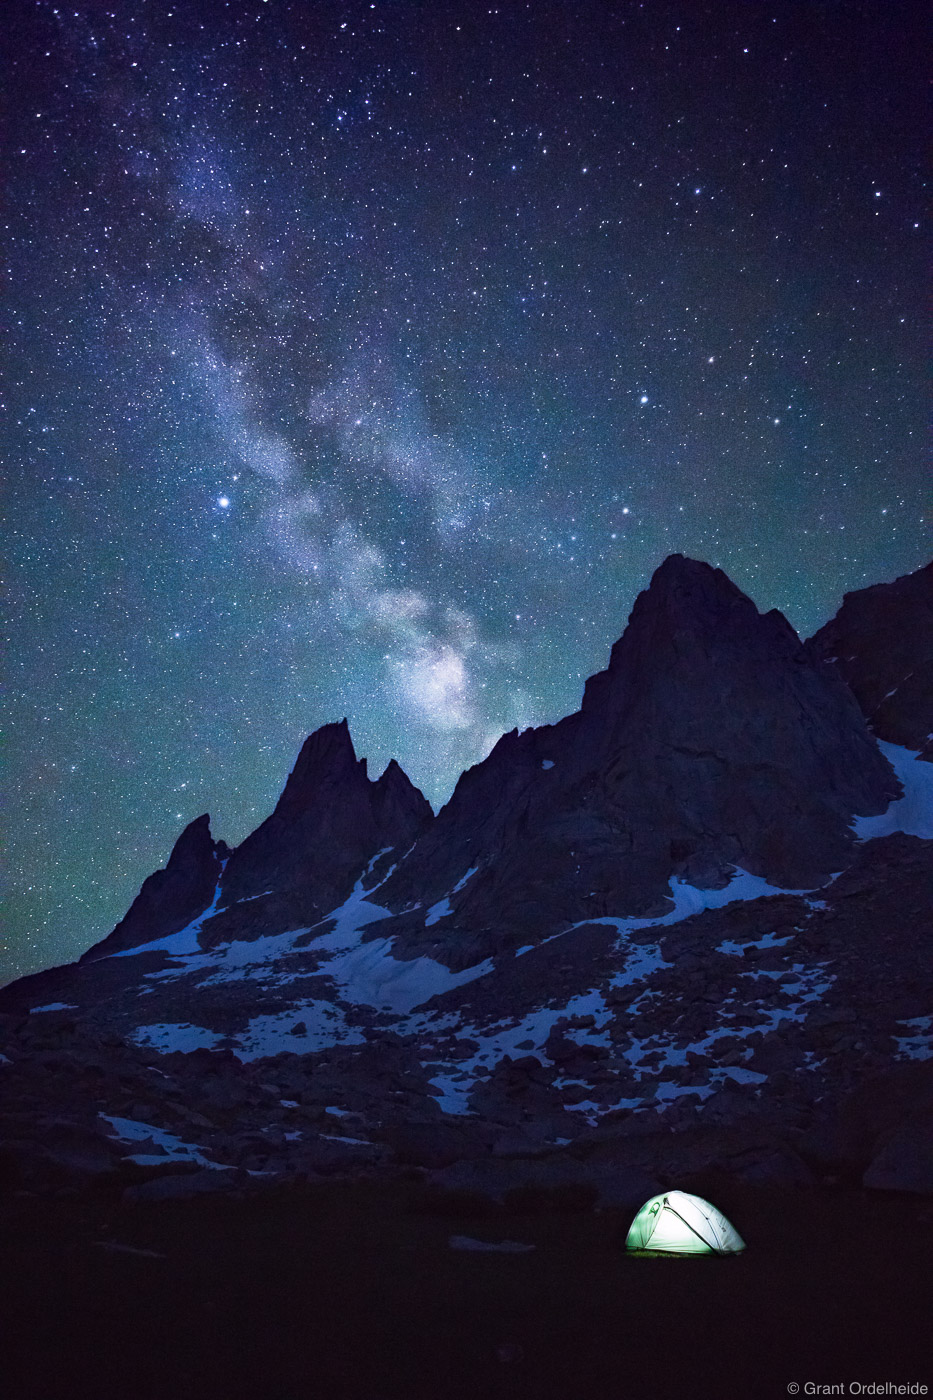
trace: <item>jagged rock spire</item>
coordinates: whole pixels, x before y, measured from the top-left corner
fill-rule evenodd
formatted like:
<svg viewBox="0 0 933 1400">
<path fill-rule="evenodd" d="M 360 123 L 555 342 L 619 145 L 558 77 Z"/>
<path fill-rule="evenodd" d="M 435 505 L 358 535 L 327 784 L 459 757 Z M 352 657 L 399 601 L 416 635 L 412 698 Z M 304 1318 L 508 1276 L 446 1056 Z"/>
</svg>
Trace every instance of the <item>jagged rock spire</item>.
<svg viewBox="0 0 933 1400">
<path fill-rule="evenodd" d="M 187 825 L 175 843 L 165 868 L 155 872 L 146 879 L 129 910 L 110 935 L 85 953 L 80 961 L 93 960 L 179 932 L 211 903 L 224 859 L 228 853 L 224 842 L 215 842 L 211 836 L 209 814 L 204 814 Z"/>
<path fill-rule="evenodd" d="M 346 719 L 322 726 L 305 741 L 273 813 L 234 851 L 223 876 L 220 908 L 260 894 L 301 888 L 310 902 L 326 910 L 345 897 L 372 857 L 385 848 L 407 847 L 433 818 L 429 804 L 395 763 L 376 783 L 367 778 L 366 759 L 357 759 Z"/>
</svg>

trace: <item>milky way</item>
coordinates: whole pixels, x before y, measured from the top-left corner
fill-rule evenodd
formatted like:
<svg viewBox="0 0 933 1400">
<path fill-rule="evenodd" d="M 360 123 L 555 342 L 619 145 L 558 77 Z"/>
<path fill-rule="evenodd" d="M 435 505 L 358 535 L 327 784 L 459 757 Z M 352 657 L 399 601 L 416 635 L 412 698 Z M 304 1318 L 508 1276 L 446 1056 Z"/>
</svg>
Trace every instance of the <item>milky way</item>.
<svg viewBox="0 0 933 1400">
<path fill-rule="evenodd" d="M 923 351 L 918 307 L 925 248 L 921 195 L 921 12 L 906 4 L 657 4 L 229 3 L 14 4 L 6 6 L 13 111 L 7 227 L 11 365 L 5 414 L 12 548 L 9 975 L 73 957 L 111 927 L 187 821 L 210 809 L 215 834 L 236 842 L 270 810 L 305 733 L 344 714 L 374 777 L 394 755 L 436 805 L 505 728 L 552 720 L 575 707 L 655 566 L 675 549 L 720 565 L 765 608 L 779 606 L 803 634 L 833 614 L 844 591 L 915 569 L 925 560 L 921 448 Z"/>
</svg>

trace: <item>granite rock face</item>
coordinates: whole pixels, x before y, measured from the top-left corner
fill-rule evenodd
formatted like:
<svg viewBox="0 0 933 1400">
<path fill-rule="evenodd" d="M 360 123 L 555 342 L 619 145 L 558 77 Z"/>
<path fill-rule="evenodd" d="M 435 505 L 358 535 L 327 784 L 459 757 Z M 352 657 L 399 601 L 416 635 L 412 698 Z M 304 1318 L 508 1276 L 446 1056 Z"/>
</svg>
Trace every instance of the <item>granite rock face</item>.
<svg viewBox="0 0 933 1400">
<path fill-rule="evenodd" d="M 846 594 L 840 612 L 806 642 L 809 654 L 832 666 L 851 688 L 873 731 L 879 738 L 923 753 L 933 760 L 933 562 L 912 574 Z"/>
<path fill-rule="evenodd" d="M 346 721 L 325 725 L 306 740 L 273 813 L 235 849 L 223 873 L 219 909 L 272 892 L 299 891 L 310 907 L 329 909 L 342 902 L 372 859 L 390 848 L 402 855 L 434 818 L 429 804 L 393 760 L 378 781 L 368 779 L 365 759 L 357 759 Z"/>
<path fill-rule="evenodd" d="M 171 935 L 183 929 L 211 903 L 228 849 L 224 842 L 215 842 L 211 836 L 209 815 L 205 814 L 189 824 L 179 836 L 165 868 L 154 873 L 146 879 L 128 912 L 107 937 L 86 952 L 79 961 L 91 961 Z"/>
<path fill-rule="evenodd" d="M 422 933 L 407 932 L 409 944 L 431 943 L 435 955 L 454 967 L 540 938 L 573 921 L 615 915 L 664 914 L 672 876 L 707 887 L 723 886 L 735 866 L 785 888 L 812 888 L 847 863 L 852 845 L 851 818 L 882 812 L 900 790 L 847 685 L 807 650 L 779 611 L 762 614 L 720 570 L 676 555 L 665 561 L 636 602 L 624 635 L 612 650 L 609 667 L 587 682 L 580 711 L 555 725 L 503 736 L 486 760 L 463 775 L 449 803 L 405 863 L 381 890 L 380 899 L 399 910 L 419 901 L 432 908 Z"/>
<path fill-rule="evenodd" d="M 368 779 L 365 759 L 357 760 L 346 722 L 325 725 L 307 738 L 273 813 L 231 853 L 224 842 L 213 842 L 207 814 L 190 823 L 179 837 L 166 867 L 147 878 L 126 916 L 107 937 L 84 954 L 81 961 L 95 960 L 175 934 L 215 905 L 217 912 L 206 915 L 197 935 L 203 948 L 210 948 L 230 939 L 251 939 L 316 923 L 326 911 L 341 903 L 367 868 L 392 850 L 398 860 L 434 820 L 431 806 L 393 759 L 377 782 Z"/>
</svg>

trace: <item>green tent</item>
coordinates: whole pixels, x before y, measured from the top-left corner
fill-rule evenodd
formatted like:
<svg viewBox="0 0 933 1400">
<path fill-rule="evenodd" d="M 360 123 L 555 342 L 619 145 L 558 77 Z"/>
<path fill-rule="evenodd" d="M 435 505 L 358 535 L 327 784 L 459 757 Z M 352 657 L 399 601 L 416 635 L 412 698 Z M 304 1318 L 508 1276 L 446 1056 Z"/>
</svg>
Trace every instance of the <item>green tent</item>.
<svg viewBox="0 0 933 1400">
<path fill-rule="evenodd" d="M 673 1189 L 653 1197 L 640 1209 L 632 1223 L 626 1241 L 626 1249 L 689 1255 L 704 1254 L 732 1254 L 744 1250 L 745 1243 L 726 1217 L 715 1207 L 700 1197 Z"/>
</svg>

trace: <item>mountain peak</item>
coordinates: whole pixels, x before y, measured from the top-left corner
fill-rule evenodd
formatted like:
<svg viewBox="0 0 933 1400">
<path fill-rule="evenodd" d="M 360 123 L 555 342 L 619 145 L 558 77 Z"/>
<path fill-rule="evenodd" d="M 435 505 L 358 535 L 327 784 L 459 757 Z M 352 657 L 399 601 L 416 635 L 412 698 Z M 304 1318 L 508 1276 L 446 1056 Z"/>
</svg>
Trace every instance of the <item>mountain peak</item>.
<svg viewBox="0 0 933 1400">
<path fill-rule="evenodd" d="M 684 625 L 707 632 L 712 631 L 722 632 L 751 625 L 760 616 L 755 605 L 721 569 L 679 554 L 671 554 L 656 570 L 647 589 L 638 596 L 628 626 L 637 626 L 643 613 L 650 615 L 653 626 L 657 626 L 662 616 L 675 625 Z"/>
<path fill-rule="evenodd" d="M 667 556 L 655 570 L 649 584 L 649 589 L 658 589 L 688 582 L 714 580 L 731 591 L 738 591 L 733 583 L 722 570 L 706 562 L 676 552 Z"/>
<path fill-rule="evenodd" d="M 215 842 L 211 835 L 209 814 L 203 814 L 188 824 L 177 838 L 165 867 L 147 878 L 127 913 L 108 936 L 85 953 L 80 961 L 90 961 L 167 936 L 182 929 L 209 904 L 213 896 L 227 850 L 224 842 Z"/>
<path fill-rule="evenodd" d="M 402 783 L 409 784 L 409 779 L 395 758 L 391 758 L 383 772 L 377 781 L 378 785 L 385 787 L 393 787 Z"/>
<path fill-rule="evenodd" d="M 345 898 L 368 861 L 380 850 L 410 845 L 433 816 L 430 805 L 394 761 L 376 783 L 368 778 L 366 758 L 357 758 L 346 718 L 322 726 L 307 737 L 272 814 L 237 847 L 223 875 L 221 908 L 262 893 L 302 889 L 306 905 L 336 903 Z"/>
<path fill-rule="evenodd" d="M 276 806 L 276 812 L 292 812 L 316 797 L 322 785 L 328 785 L 366 778 L 366 759 L 357 760 L 346 717 L 338 722 L 328 723 L 320 727 L 306 738 Z"/>
<path fill-rule="evenodd" d="M 678 553 L 665 558 L 636 602 L 606 670 L 588 679 L 580 711 L 549 727 L 504 734 L 484 761 L 461 776 L 451 800 L 435 820 L 429 804 L 394 759 L 374 782 L 355 750 L 346 718 L 323 725 L 306 738 L 273 812 L 234 852 L 223 871 L 218 912 L 210 919 L 214 940 L 286 919 L 310 923 L 343 900 L 377 856 L 392 849 L 397 868 L 384 890 L 387 907 L 404 908 L 459 893 L 465 872 L 480 865 L 485 873 L 454 902 L 460 916 L 519 935 L 624 900 L 625 913 L 639 913 L 664 899 L 672 874 L 718 878 L 729 863 L 799 888 L 846 863 L 851 816 L 878 813 L 898 791 L 889 768 L 872 744 L 852 693 L 801 641 L 777 609 L 763 614 L 721 569 Z M 183 868 L 220 864 L 205 816 L 184 831 L 160 880 Z M 241 910 L 232 906 L 261 898 L 273 902 Z M 538 889 L 542 869 L 550 871 L 546 890 Z"/>
<path fill-rule="evenodd" d="M 672 876 L 719 881 L 731 865 L 795 889 L 814 885 L 845 864 L 852 843 L 851 816 L 879 813 L 898 792 L 894 775 L 873 744 L 850 691 L 813 661 L 780 611 L 763 612 L 720 570 L 678 554 L 666 559 L 636 601 L 624 634 L 612 649 L 609 667 L 586 682 L 581 711 L 545 729 L 503 735 L 487 758 L 464 776 L 424 842 L 382 894 L 390 908 L 443 897 L 468 868 L 479 866 L 484 872 L 454 904 L 456 918 L 484 930 L 483 952 L 535 939 L 542 928 L 619 908 L 634 915 L 663 906 Z"/>
<path fill-rule="evenodd" d="M 378 792 L 388 795 L 407 795 L 419 792 L 397 760 L 392 757 L 380 777 L 376 780 L 374 785 Z"/>
<path fill-rule="evenodd" d="M 687 652 L 695 652 L 694 663 L 705 657 L 705 664 L 719 664 L 714 659 L 744 655 L 753 666 L 801 651 L 800 639 L 783 614 L 776 609 L 760 614 L 754 602 L 720 569 L 677 553 L 671 555 L 656 569 L 648 587 L 637 596 L 624 633 L 612 647 L 608 667 L 587 680 L 582 707 L 585 712 L 608 707 L 618 711 L 634 692 L 643 691 L 647 674 L 665 673 L 688 666 Z"/>
<path fill-rule="evenodd" d="M 381 828 L 393 831 L 396 844 L 407 845 L 419 835 L 433 819 L 433 810 L 421 791 L 411 781 L 393 757 L 380 777 L 373 785 L 373 809 Z"/>
<path fill-rule="evenodd" d="M 204 813 L 190 822 L 183 828 L 172 849 L 166 868 L 170 869 L 184 859 L 186 853 L 212 842 L 210 827 L 210 813 Z"/>
</svg>

